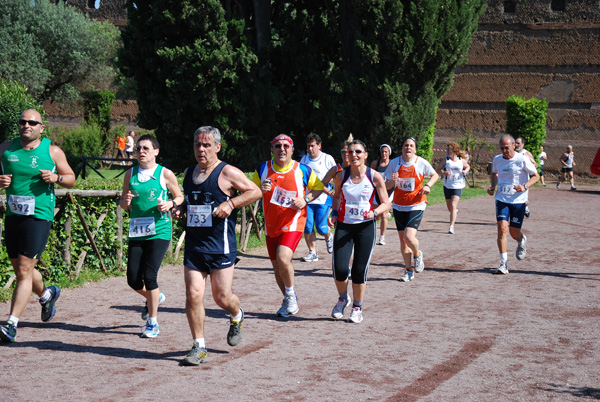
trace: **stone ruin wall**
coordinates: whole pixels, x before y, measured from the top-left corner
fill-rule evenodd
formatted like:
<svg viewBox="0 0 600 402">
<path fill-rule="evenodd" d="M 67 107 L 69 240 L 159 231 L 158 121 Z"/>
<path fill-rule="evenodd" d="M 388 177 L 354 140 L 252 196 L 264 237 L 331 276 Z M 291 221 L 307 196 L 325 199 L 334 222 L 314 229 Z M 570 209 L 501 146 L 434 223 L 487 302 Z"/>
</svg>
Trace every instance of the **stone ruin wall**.
<svg viewBox="0 0 600 402">
<path fill-rule="evenodd" d="M 579 164 L 576 170 L 581 174 L 587 172 L 600 142 L 600 0 L 489 0 L 487 9 L 480 19 L 479 28 L 474 37 L 468 57 L 468 64 L 457 70 L 452 88 L 443 99 L 438 111 L 435 149 L 443 149 L 445 141 L 458 139 L 469 131 L 495 145 L 505 126 L 505 100 L 513 94 L 547 99 L 549 103 L 546 151 L 548 155 L 547 169 L 557 169 L 559 156 L 568 142 L 574 146 Z M 107 19 L 119 26 L 126 25 L 125 0 L 101 0 L 99 8 L 94 8 L 95 0 L 69 0 L 68 4 L 81 9 L 95 19 Z M 114 124 L 124 124 L 129 129 L 135 129 L 136 101 L 116 101 L 113 111 Z M 52 112 L 53 108 L 49 105 L 48 113 L 64 123 L 76 123 L 81 119 L 77 112 Z M 436 158 L 444 154 L 436 150 Z"/>
<path fill-rule="evenodd" d="M 549 101 L 546 149 L 548 155 L 547 170 L 558 170 L 559 157 L 568 143 L 574 146 L 579 165 L 575 168 L 580 175 L 586 173 L 600 143 L 600 0 L 576 1 L 538 0 L 516 1 L 489 0 L 487 9 L 480 19 L 479 28 L 474 37 L 468 57 L 468 64 L 457 69 L 452 87 L 439 106 L 436 128 L 436 149 L 443 149 L 445 141 L 462 137 L 469 130 L 478 137 L 487 138 L 489 143 L 495 145 L 505 128 L 505 100 L 513 94 L 527 97 L 545 98 Z"/>
</svg>

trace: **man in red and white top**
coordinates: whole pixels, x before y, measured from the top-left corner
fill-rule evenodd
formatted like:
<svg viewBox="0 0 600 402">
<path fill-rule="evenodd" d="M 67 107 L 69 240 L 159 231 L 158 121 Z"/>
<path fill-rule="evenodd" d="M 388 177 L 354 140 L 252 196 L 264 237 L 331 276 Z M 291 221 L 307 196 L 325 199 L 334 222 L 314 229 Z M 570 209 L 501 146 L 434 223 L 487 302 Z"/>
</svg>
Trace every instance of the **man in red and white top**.
<svg viewBox="0 0 600 402">
<path fill-rule="evenodd" d="M 406 269 L 400 281 L 407 282 L 412 280 L 415 272 L 419 273 L 424 269 L 423 254 L 419 247 L 419 242 L 416 237 L 421 220 L 428 201 L 426 195 L 430 193 L 432 187 L 438 179 L 438 174 L 428 161 L 416 155 L 417 147 L 417 141 L 412 137 L 407 137 L 403 142 L 401 155 L 390 162 L 384 174 L 387 188 L 390 189 L 395 185 L 393 197 L 393 212 L 401 244 L 401 250 Z M 411 255 L 414 261 L 414 271 L 411 265 Z M 425 177 L 430 177 L 428 182 L 424 183 Z"/>
<path fill-rule="evenodd" d="M 294 148 L 294 141 L 283 133 L 273 139 L 272 144 L 273 160 L 261 163 L 256 170 L 252 180 L 261 188 L 263 195 L 263 207 L 265 223 L 266 241 L 269 257 L 273 266 L 276 281 L 284 297 L 281 308 L 277 312 L 278 316 L 286 317 L 295 314 L 299 311 L 296 294 L 294 288 L 294 268 L 292 262 L 292 258 L 304 231 L 307 213 L 306 206 L 323 192 L 323 185 L 311 168 L 292 159 Z"/>
</svg>

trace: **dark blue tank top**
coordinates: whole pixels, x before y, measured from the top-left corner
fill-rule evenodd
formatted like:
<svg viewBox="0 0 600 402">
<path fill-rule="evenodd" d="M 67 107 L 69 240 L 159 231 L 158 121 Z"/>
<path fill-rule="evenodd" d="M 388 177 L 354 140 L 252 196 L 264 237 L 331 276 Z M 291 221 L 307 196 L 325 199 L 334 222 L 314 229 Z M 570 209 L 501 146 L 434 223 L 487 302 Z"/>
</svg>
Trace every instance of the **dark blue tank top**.
<svg viewBox="0 0 600 402">
<path fill-rule="evenodd" d="M 191 246 L 193 251 L 209 254 L 226 254 L 237 252 L 237 243 L 235 231 L 238 210 L 234 209 L 229 217 L 225 219 L 212 216 L 212 226 L 208 227 L 187 227 L 186 221 L 186 238 L 185 236 L 186 248 Z M 196 165 L 189 167 L 183 181 L 183 188 L 187 205 L 211 205 L 212 212 L 220 204 L 231 198 L 221 190 L 218 184 L 218 179 L 223 168 L 228 164 L 221 162 L 204 182 L 198 185 L 194 184 L 193 179 L 193 175 Z"/>
</svg>

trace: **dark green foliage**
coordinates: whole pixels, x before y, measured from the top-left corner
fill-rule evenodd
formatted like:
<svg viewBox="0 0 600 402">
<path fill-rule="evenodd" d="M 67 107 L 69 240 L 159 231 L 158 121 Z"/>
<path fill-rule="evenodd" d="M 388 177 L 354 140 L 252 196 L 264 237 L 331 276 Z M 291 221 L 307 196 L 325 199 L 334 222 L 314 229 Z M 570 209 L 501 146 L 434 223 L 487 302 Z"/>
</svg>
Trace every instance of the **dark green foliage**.
<svg viewBox="0 0 600 402">
<path fill-rule="evenodd" d="M 224 156 L 246 170 L 254 168 L 259 161 L 270 157 L 268 141 L 281 131 L 292 135 L 302 150 L 308 133 L 316 132 L 323 138 L 325 151 L 335 148 L 351 132 L 373 149 L 385 142 L 397 147 L 407 134 L 421 139 L 435 121 L 435 112 L 441 98 L 451 86 L 455 68 L 464 62 L 479 18 L 486 5 L 486 0 L 443 0 L 420 2 L 381 0 L 272 2 L 268 0 L 245 2 L 187 0 L 175 3 L 169 1 L 137 2 L 128 0 L 129 23 L 123 34 L 124 48 L 120 58 L 123 73 L 137 81 L 137 97 L 140 107 L 139 124 L 154 130 L 173 162 L 193 161 L 191 146 L 193 132 L 199 125 L 216 125 L 224 135 Z"/>
<path fill-rule="evenodd" d="M 41 112 L 42 116 L 45 116 L 41 106 L 37 104 L 33 98 L 27 94 L 27 88 L 24 86 L 12 81 L 7 81 L 0 78 L 0 143 L 18 136 L 18 121 L 22 112 L 28 109 L 35 109 Z"/>
<path fill-rule="evenodd" d="M 233 148 L 228 147 L 229 142 L 237 140 L 248 145 L 243 128 L 246 104 L 251 100 L 242 79 L 256 61 L 256 56 L 246 47 L 243 33 L 244 23 L 238 20 L 226 18 L 225 12 L 219 1 L 186 0 L 177 2 L 160 0 L 149 2 L 128 2 L 129 22 L 123 34 L 124 48 L 120 56 L 124 74 L 135 79 L 137 83 L 137 99 L 141 109 L 138 118 L 140 125 L 149 129 L 156 129 L 156 134 L 161 144 L 161 151 L 180 166 L 194 162 L 192 149 L 193 133 L 200 125 L 214 125 L 221 130 L 224 142 L 222 153 L 234 157 Z M 248 152 L 240 149 L 240 156 Z"/>
<path fill-rule="evenodd" d="M 53 4 L 47 0 L 0 0 L 0 77 L 17 81 L 27 86 L 30 95 L 37 99 L 73 98 L 79 95 L 79 90 L 90 89 L 109 89 L 116 76 L 116 72 L 113 67 L 114 50 L 119 43 L 119 29 L 112 24 L 94 21 L 61 2 Z"/>
<path fill-rule="evenodd" d="M 104 91 L 86 91 L 82 94 L 84 97 L 83 101 L 84 111 L 84 119 L 89 124 L 94 124 L 100 127 L 106 135 L 110 130 L 110 125 L 111 113 L 116 93 Z"/>
<path fill-rule="evenodd" d="M 543 100 L 532 98 L 528 100 L 521 96 L 514 95 L 506 100 L 506 132 L 516 138 L 521 136 L 525 141 L 525 148 L 535 156 L 539 155 L 541 151 L 541 146 L 544 145 L 546 136 L 546 124 L 548 103 L 545 99 Z"/>
</svg>

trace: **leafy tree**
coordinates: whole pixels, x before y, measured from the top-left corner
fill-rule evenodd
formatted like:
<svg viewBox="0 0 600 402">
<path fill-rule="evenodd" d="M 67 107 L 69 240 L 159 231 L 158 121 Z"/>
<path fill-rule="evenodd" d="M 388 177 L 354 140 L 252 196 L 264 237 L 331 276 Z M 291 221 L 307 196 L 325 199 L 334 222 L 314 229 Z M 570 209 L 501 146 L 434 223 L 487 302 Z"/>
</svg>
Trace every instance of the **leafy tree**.
<svg viewBox="0 0 600 402">
<path fill-rule="evenodd" d="M 0 0 L 0 76 L 26 85 L 31 96 L 38 99 L 77 97 L 79 89 L 108 89 L 117 74 L 113 67 L 114 49 L 119 43 L 119 31 L 114 25 L 91 20 L 71 7 L 66 6 L 60 2 L 55 5 L 46 0 Z"/>
<path fill-rule="evenodd" d="M 22 112 L 28 109 L 35 109 L 41 112 L 42 116 L 44 115 L 42 108 L 35 101 L 32 97 L 27 94 L 27 88 L 24 86 L 12 81 L 6 81 L 0 78 L 0 143 L 18 136 L 18 130 L 17 123 Z"/>
<path fill-rule="evenodd" d="M 411 135 L 421 140 L 435 121 L 436 110 L 441 98 L 451 86 L 455 68 L 465 61 L 477 22 L 486 5 L 486 0 L 440 0 L 421 2 L 390 0 L 313 1 L 275 2 L 264 0 L 249 2 L 187 0 L 177 4 L 164 0 L 142 3 L 128 0 L 129 21 L 124 33 L 124 50 L 120 57 L 124 74 L 135 78 L 140 108 L 139 124 L 150 129 L 156 129 L 160 139 L 189 134 L 200 124 L 214 124 L 224 131 L 228 156 L 237 156 L 236 161 L 240 166 L 247 167 L 268 156 L 267 139 L 282 131 L 293 135 L 301 148 L 308 132 L 318 132 L 324 140 L 324 150 L 333 149 L 351 132 L 375 149 L 383 142 L 398 146 L 404 136 Z"/>
</svg>

